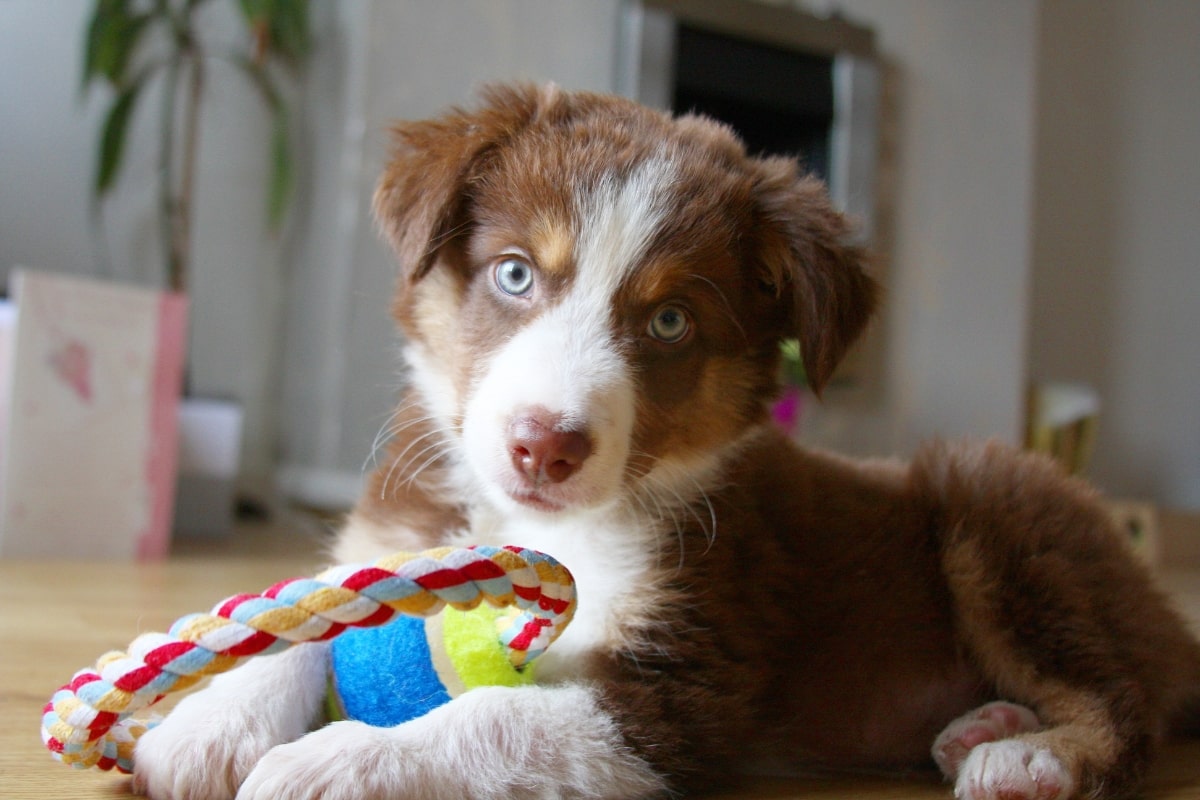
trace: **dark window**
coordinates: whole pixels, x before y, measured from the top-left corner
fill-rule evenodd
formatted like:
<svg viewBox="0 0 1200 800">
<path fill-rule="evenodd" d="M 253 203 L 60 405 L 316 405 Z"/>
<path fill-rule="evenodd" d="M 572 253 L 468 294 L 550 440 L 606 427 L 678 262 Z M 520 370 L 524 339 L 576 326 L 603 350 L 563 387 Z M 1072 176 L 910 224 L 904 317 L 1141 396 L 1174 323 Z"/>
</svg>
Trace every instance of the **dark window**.
<svg viewBox="0 0 1200 800">
<path fill-rule="evenodd" d="M 672 104 L 676 112 L 697 111 L 729 123 L 743 137 L 752 153 L 798 156 L 807 169 L 828 178 L 830 134 L 834 113 L 832 58 L 785 49 L 721 34 L 682 23 L 677 26 L 675 76 Z"/>
</svg>

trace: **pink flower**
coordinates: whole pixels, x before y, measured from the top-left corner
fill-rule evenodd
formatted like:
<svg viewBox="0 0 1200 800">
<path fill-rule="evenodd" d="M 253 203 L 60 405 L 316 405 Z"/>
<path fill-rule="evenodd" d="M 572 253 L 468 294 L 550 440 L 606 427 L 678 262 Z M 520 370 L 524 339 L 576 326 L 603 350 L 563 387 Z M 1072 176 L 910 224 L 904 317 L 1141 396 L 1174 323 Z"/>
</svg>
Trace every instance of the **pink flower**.
<svg viewBox="0 0 1200 800">
<path fill-rule="evenodd" d="M 803 396 L 800 388 L 790 384 L 785 386 L 779 399 L 772 406 L 772 418 L 777 427 L 790 437 L 797 431 L 803 410 Z"/>
</svg>

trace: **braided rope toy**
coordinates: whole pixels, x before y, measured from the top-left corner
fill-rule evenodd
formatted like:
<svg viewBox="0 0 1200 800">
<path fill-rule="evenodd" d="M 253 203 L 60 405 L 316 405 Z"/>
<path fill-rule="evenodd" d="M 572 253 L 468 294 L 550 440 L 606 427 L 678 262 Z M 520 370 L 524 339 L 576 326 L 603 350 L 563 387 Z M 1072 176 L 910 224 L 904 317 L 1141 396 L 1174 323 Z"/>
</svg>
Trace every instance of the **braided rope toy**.
<svg viewBox="0 0 1200 800">
<path fill-rule="evenodd" d="M 280 652 L 295 643 L 330 640 L 349 628 L 379 627 L 399 615 L 428 618 L 448 606 L 465 612 L 485 602 L 494 607 L 515 609 L 498 624 L 500 638 L 514 667 L 527 666 L 562 633 L 575 612 L 575 587 L 569 571 L 549 556 L 522 548 L 477 546 L 469 548 L 440 548 L 417 553 L 397 553 L 366 565 L 337 565 L 311 578 L 294 578 L 277 583 L 259 595 L 234 595 L 218 603 L 211 613 L 186 615 L 172 625 L 169 633 L 148 633 L 137 637 L 126 652 L 113 651 L 100 657 L 94 668 L 81 670 L 55 693 L 43 711 L 42 740 L 56 759 L 74 767 L 132 772 L 135 740 L 155 724 L 133 720 L 130 715 L 161 700 L 166 694 L 187 689 L 205 677 L 230 670 L 247 657 Z"/>
</svg>

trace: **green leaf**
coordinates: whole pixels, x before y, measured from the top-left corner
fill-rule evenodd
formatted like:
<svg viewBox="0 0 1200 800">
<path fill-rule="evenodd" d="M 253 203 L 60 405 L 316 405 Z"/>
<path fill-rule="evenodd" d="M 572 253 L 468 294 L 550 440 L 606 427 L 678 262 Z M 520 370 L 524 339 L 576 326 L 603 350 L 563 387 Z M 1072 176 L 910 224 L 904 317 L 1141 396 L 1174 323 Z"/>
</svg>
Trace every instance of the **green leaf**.
<svg viewBox="0 0 1200 800">
<path fill-rule="evenodd" d="M 271 111 L 272 123 L 270 150 L 271 167 L 269 183 L 267 187 L 268 219 L 271 230 L 277 230 L 282 225 L 289 202 L 294 180 L 294 173 L 290 147 L 290 119 L 286 104 L 266 68 L 239 54 L 225 57 L 229 62 L 240 69 L 256 88 Z"/>
<path fill-rule="evenodd" d="M 272 16 L 272 38 L 275 50 L 287 59 L 297 62 L 303 59 L 309 52 L 311 43 L 308 16 L 308 0 L 276 0 L 274 12 Z"/>
<path fill-rule="evenodd" d="M 120 93 L 109 110 L 103 125 L 94 191 L 97 196 L 105 194 L 112 186 L 121 165 L 128 126 L 143 82 L 138 81 Z"/>
<path fill-rule="evenodd" d="M 128 67 L 139 45 L 142 35 L 156 16 L 154 12 L 133 13 L 129 0 L 97 0 L 92 16 L 88 24 L 85 41 L 83 85 L 86 86 L 93 78 L 104 78 L 116 87 L 126 84 Z"/>
<path fill-rule="evenodd" d="M 86 86 L 93 77 L 104 75 L 102 51 L 107 51 L 106 41 L 112 35 L 113 21 L 116 16 L 124 14 L 124 0 L 98 0 L 95 4 L 85 32 L 83 65 L 84 69 L 82 84 Z"/>
<path fill-rule="evenodd" d="M 790 338 L 781 341 L 780 350 L 782 355 L 780 379 L 787 384 L 797 386 L 805 386 L 807 382 L 799 339 Z"/>
<path fill-rule="evenodd" d="M 310 48 L 308 0 L 240 0 L 239 5 L 252 35 L 258 35 L 260 29 L 266 29 L 265 54 L 278 56 L 295 64 L 306 56 Z"/>
<path fill-rule="evenodd" d="M 266 12 L 266 4 L 265 0 L 239 0 L 239 5 L 244 16 L 247 22 L 253 23 Z"/>
</svg>

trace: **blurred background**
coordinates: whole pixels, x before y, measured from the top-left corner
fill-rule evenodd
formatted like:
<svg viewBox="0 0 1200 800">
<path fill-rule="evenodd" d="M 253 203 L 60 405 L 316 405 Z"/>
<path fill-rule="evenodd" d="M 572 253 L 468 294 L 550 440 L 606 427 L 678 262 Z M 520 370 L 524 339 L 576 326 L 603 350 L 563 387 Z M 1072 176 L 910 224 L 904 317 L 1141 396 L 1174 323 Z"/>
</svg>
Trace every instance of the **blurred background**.
<svg viewBox="0 0 1200 800">
<path fill-rule="evenodd" d="M 885 311 L 845 376 L 820 405 L 805 402 L 798 437 L 855 454 L 906 454 L 927 437 L 996 436 L 1016 443 L 1027 440 L 1032 392 L 1051 383 L 1083 386 L 1098 403 L 1088 474 L 1108 493 L 1172 509 L 1200 511 L 1200 133 L 1200 3 L 1189 0 L 814 0 L 768 4 L 763 46 L 790 49 L 770 36 L 772 14 L 794 14 L 800 40 L 814 19 L 825 32 L 806 44 L 820 57 L 848 53 L 872 67 L 856 99 L 866 98 L 867 177 L 842 199 L 864 218 L 887 290 Z M 508 79 L 552 80 L 568 88 L 625 92 L 668 105 L 681 94 L 654 96 L 653 75 L 673 77 L 682 60 L 659 65 L 649 29 L 671 15 L 728 19 L 729 3 L 520 0 L 311 0 L 307 7 L 308 43 L 300 62 L 278 72 L 276 90 L 287 104 L 293 191 L 282 221 L 273 229 L 263 189 L 271 183 L 273 116 L 257 87 L 228 62 L 208 65 L 198 131 L 191 247 L 189 393 L 236 400 L 243 412 L 238 482 L 250 491 L 331 509 L 352 503 L 403 376 L 387 306 L 395 269 L 370 219 L 370 193 L 387 153 L 389 120 L 429 116 L 450 104 L 468 104 L 480 83 Z M 0 282 L 17 266 L 165 286 L 156 189 L 161 92 L 145 92 L 129 115 L 123 166 L 95 217 L 92 193 L 99 133 L 115 96 L 105 85 L 83 89 L 85 38 L 94 4 L 83 0 L 0 0 Z M 254 46 L 236 1 L 208 0 L 195 13 L 205 36 L 240 49 Z M 823 45 L 829 30 L 849 44 Z"/>
</svg>

